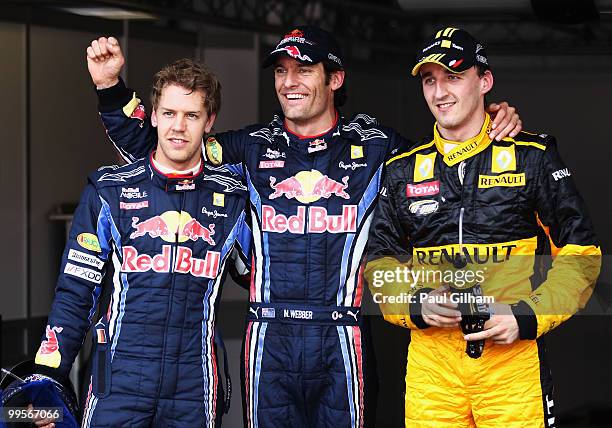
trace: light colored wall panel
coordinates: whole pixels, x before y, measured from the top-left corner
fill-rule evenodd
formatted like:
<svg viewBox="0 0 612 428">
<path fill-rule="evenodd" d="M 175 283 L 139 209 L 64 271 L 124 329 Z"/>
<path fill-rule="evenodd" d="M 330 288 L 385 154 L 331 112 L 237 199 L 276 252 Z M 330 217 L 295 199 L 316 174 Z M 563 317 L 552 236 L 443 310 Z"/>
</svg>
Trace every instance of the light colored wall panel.
<svg viewBox="0 0 612 428">
<path fill-rule="evenodd" d="M 86 66 L 85 49 L 97 34 L 32 26 L 31 31 L 31 188 L 31 235 L 30 240 L 32 260 L 32 316 L 45 316 L 48 312 L 52 299 L 64 242 L 64 229 L 62 224 L 49 222 L 48 216 L 57 204 L 69 202 L 76 203 L 86 183 L 86 175 L 101 165 L 115 163 L 117 158 L 103 131 L 97 112 L 95 94 Z"/>
<path fill-rule="evenodd" d="M 2 275 L 0 290 L 0 312 L 5 320 L 26 317 L 26 244 L 25 240 L 26 228 L 26 172 L 25 163 L 26 149 L 25 91 L 26 86 L 25 25 L 1 22 L 0 27 L 0 39 L 3 45 L 0 57 L 0 67 L 2 78 L 0 82 L 0 92 L 2 100 L 0 107 L 1 124 L 0 129 L 0 145 L 2 152 L 0 159 L 0 199 L 4 205 L 0 212 L 0 224 L 2 224 L 2 239 L 5 244 L 0 249 L 0 271 Z"/>
</svg>

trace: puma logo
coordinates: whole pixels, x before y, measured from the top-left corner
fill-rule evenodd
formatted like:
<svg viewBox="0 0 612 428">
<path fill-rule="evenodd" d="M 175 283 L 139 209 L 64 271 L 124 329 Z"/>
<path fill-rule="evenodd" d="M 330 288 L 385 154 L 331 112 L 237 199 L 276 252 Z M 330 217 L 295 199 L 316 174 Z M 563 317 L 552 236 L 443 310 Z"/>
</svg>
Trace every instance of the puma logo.
<svg viewBox="0 0 612 428">
<path fill-rule="evenodd" d="M 356 322 L 357 320 L 357 316 L 359 312 L 359 310 L 357 310 L 354 314 L 353 312 L 349 310 L 348 312 L 347 310 L 347 314 L 351 316 L 355 319 Z"/>
</svg>

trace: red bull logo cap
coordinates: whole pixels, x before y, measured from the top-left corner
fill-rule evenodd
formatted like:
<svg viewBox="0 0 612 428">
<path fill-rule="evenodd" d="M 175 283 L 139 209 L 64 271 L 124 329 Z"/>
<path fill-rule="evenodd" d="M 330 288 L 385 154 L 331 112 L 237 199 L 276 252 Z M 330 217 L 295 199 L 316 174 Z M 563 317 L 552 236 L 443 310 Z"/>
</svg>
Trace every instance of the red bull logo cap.
<svg viewBox="0 0 612 428">
<path fill-rule="evenodd" d="M 263 69 L 273 65 L 279 55 L 285 55 L 295 59 L 300 62 L 306 64 L 314 64 L 325 61 L 336 65 L 339 69 L 343 69 L 342 54 L 340 47 L 334 37 L 328 32 L 320 28 L 312 26 L 300 26 L 293 29 L 283 36 L 274 50 L 272 50 L 264 60 L 262 64 Z"/>
<path fill-rule="evenodd" d="M 425 41 L 422 48 L 417 54 L 416 63 L 412 70 L 412 75 L 417 76 L 422 65 L 426 63 L 437 63 L 453 73 L 460 73 L 465 71 L 478 64 L 482 65 L 486 69 L 490 69 L 488 59 L 483 45 L 465 30 L 450 27 L 439 30 Z"/>
</svg>

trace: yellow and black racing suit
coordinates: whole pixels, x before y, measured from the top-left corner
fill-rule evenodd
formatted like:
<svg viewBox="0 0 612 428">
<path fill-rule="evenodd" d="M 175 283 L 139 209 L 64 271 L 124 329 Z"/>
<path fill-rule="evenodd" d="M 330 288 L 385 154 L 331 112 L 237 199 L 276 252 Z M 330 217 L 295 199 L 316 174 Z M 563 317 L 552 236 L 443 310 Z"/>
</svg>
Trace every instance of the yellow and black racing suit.
<svg viewBox="0 0 612 428">
<path fill-rule="evenodd" d="M 601 255 L 585 206 L 572 180 L 570 171 L 561 160 L 553 137 L 522 132 L 515 137 L 496 142 L 488 138 L 490 119 L 488 115 L 478 136 L 461 143 L 444 140 L 434 127 L 434 135 L 412 149 L 389 160 L 380 199 L 371 229 L 368 250 L 373 259 L 365 268 L 373 296 L 389 322 L 411 329 L 406 379 L 406 426 L 447 427 L 531 427 L 554 426 L 551 374 L 545 362 L 540 337 L 572 316 L 589 298 L 600 269 Z M 481 358 L 474 359 L 465 354 L 465 342 L 460 328 L 429 327 L 421 316 L 421 298 L 440 285 L 452 281 L 463 282 L 479 282 L 484 294 L 496 302 L 509 304 L 518 322 L 520 339 L 510 345 L 495 344 L 487 340 Z M 410 267 L 413 280 L 395 280 L 382 285 L 372 280 L 376 272 L 396 270 L 398 266 Z M 459 271 L 452 263 L 459 254 L 468 265 Z M 547 269 L 542 269 L 544 254 L 553 262 Z M 409 261 L 398 261 L 402 256 Z"/>
</svg>

